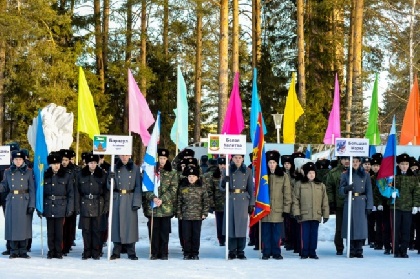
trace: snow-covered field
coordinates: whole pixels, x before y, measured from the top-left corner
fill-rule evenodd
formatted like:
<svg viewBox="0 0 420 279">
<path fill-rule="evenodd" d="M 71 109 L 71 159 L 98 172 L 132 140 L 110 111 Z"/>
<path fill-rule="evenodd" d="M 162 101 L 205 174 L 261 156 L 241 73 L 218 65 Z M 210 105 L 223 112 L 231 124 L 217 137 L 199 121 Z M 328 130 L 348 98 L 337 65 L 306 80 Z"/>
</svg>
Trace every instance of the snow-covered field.
<svg viewBox="0 0 420 279">
<path fill-rule="evenodd" d="M 282 249 L 283 260 L 279 261 L 271 259 L 267 261 L 260 260 L 258 251 L 254 251 L 251 247 L 247 247 L 245 251 L 248 260 L 225 260 L 225 247 L 219 247 L 216 236 L 214 215 L 210 214 L 209 218 L 203 222 L 200 253 L 200 261 L 184 261 L 178 239 L 177 226 L 177 220 L 172 218 L 172 233 L 170 237 L 170 246 L 169 261 L 158 260 L 154 261 L 148 260 L 149 249 L 146 226 L 146 220 L 142 215 L 139 219 L 140 237 L 135 249 L 140 260 L 132 261 L 127 259 L 126 254 L 122 254 L 122 258 L 115 261 L 107 261 L 105 255 L 100 261 L 89 260 L 85 261 L 81 260 L 81 256 L 83 243 L 80 230 L 77 231 L 76 245 L 69 255 L 62 260 L 55 259 L 49 260 L 44 257 L 47 251 L 46 242 L 46 225 L 44 220 L 43 227 L 44 231 L 43 236 L 44 256 L 41 255 L 41 225 L 38 217 L 34 216 L 33 229 L 33 243 L 31 255 L 32 259 L 10 259 L 6 256 L 0 255 L 0 278 L 117 278 L 122 276 L 128 278 L 260 278 L 355 278 L 420 278 L 420 255 L 415 251 L 409 251 L 410 259 L 396 259 L 391 256 L 385 256 L 382 251 L 376 251 L 365 246 L 363 259 L 348 259 L 343 256 L 336 256 L 333 241 L 335 222 L 334 216 L 325 224 L 320 225 L 318 246 L 317 253 L 320 259 L 316 260 L 311 259 L 301 260 L 298 255 Z M 4 218 L 1 210 L 0 217 L 0 251 L 4 246 Z"/>
</svg>

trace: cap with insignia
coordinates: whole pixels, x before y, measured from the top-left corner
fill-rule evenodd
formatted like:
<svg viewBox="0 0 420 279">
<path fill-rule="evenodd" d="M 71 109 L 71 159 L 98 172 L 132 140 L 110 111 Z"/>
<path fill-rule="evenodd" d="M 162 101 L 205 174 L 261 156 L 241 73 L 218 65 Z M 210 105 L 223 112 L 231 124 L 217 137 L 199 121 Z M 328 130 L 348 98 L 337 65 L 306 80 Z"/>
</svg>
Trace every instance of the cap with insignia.
<svg viewBox="0 0 420 279">
<path fill-rule="evenodd" d="M 59 152 L 62 158 L 63 157 L 70 159 L 74 157 L 74 151 L 69 149 L 61 149 Z"/>
<path fill-rule="evenodd" d="M 287 162 L 291 164 L 293 164 L 293 159 L 291 155 L 282 155 L 281 158 L 281 164 L 283 165 Z"/>
<path fill-rule="evenodd" d="M 397 156 L 396 155 L 396 160 L 397 164 L 401 163 L 402 162 L 410 162 L 410 157 L 407 153 L 403 153 L 401 154 Z"/>
<path fill-rule="evenodd" d="M 295 158 L 305 158 L 305 154 L 304 154 L 301 152 L 294 152 L 296 153 L 292 153 L 292 157 Z"/>
<path fill-rule="evenodd" d="M 330 160 L 326 159 L 318 159 L 315 163 L 317 169 L 328 169 L 328 168 L 330 164 Z"/>
<path fill-rule="evenodd" d="M 363 164 L 367 164 L 367 163 L 371 164 L 371 159 L 367 157 L 363 157 L 361 160 L 362 165 Z"/>
<path fill-rule="evenodd" d="M 183 172 L 184 177 L 185 176 L 194 175 L 198 177 L 200 173 L 199 168 L 192 166 L 188 166 L 190 167 L 185 168 Z"/>
<path fill-rule="evenodd" d="M 382 153 L 376 153 L 372 155 L 372 159 L 375 158 L 379 159 L 380 161 L 384 158 L 383 157 Z"/>
<path fill-rule="evenodd" d="M 226 165 L 226 158 L 224 157 L 220 157 L 217 159 L 217 163 L 220 165 Z"/>
<path fill-rule="evenodd" d="M 94 162 L 98 163 L 99 161 L 99 155 L 94 154 L 92 153 L 88 153 L 85 157 L 85 159 L 84 159 L 87 165 L 90 162 Z"/>
<path fill-rule="evenodd" d="M 196 158 L 187 158 L 183 160 L 187 166 L 191 165 L 198 166 L 198 162 Z"/>
<path fill-rule="evenodd" d="M 14 150 L 13 152 L 12 150 L 12 159 L 19 158 L 25 159 L 25 154 L 22 152 L 18 150 Z"/>
<path fill-rule="evenodd" d="M 16 142 L 12 142 L 5 144 L 10 146 L 10 151 L 19 151 L 20 147 L 18 143 Z"/>
<path fill-rule="evenodd" d="M 59 153 L 60 152 L 54 152 L 50 153 L 47 157 L 47 161 L 49 165 L 52 164 L 60 164 L 62 160 L 62 158 Z"/>
<path fill-rule="evenodd" d="M 370 162 L 372 166 L 375 165 L 380 165 L 381 164 L 381 160 L 378 158 L 372 158 Z"/>
<path fill-rule="evenodd" d="M 315 171 L 316 173 L 316 167 L 315 163 L 311 162 L 308 162 L 306 163 L 302 166 L 302 168 L 306 177 L 308 175 L 309 171 Z"/>
<path fill-rule="evenodd" d="M 82 154 L 81 152 L 81 156 L 82 160 L 86 160 L 86 156 L 91 153 L 87 152 L 83 152 Z"/>
<path fill-rule="evenodd" d="M 271 151 L 267 151 L 266 154 L 266 158 L 267 164 L 270 160 L 274 160 L 278 165 L 279 163 L 280 157 L 280 153 L 277 151 L 273 150 Z"/>
<path fill-rule="evenodd" d="M 161 148 L 163 149 L 158 149 L 158 154 L 159 158 L 161 156 L 168 158 L 169 158 L 169 150 L 167 149 L 165 149 Z"/>
</svg>

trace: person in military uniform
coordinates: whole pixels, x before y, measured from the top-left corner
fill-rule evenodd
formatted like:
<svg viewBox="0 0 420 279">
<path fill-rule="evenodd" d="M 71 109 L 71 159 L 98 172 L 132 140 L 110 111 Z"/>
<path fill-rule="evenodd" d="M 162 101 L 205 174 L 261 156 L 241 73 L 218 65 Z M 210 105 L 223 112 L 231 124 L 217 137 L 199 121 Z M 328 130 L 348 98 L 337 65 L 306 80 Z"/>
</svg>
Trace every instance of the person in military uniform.
<svg viewBox="0 0 420 279">
<path fill-rule="evenodd" d="M 350 238 L 350 257 L 363 258 L 363 245 L 368 233 L 367 229 L 367 216 L 372 212 L 373 204 L 373 196 L 370 175 L 363 170 L 360 165 L 361 161 L 360 157 L 353 157 L 352 168 L 341 175 L 340 184 L 340 194 L 344 197 L 343 218 L 341 234 L 343 238 Z M 351 213 L 350 217 L 351 221 L 350 235 L 347 235 L 348 213 L 348 192 L 352 190 L 352 197 L 350 202 L 352 202 Z M 352 171 L 352 181 L 349 180 L 350 171 Z"/>
<path fill-rule="evenodd" d="M 217 238 L 220 246 L 225 246 L 226 238 L 222 232 L 223 224 L 223 219 L 225 203 L 225 192 L 221 191 L 219 186 L 221 177 L 221 173 L 225 171 L 226 165 L 226 158 L 220 157 L 216 160 L 218 165 L 213 172 L 210 166 L 210 170 L 207 174 L 207 178 L 209 185 L 208 194 L 209 198 L 210 212 L 215 214 L 216 224 Z"/>
<path fill-rule="evenodd" d="M 202 174 L 206 173 L 209 167 L 208 162 L 208 157 L 207 155 L 203 155 L 201 156 L 200 165 L 201 172 Z"/>
<path fill-rule="evenodd" d="M 35 192 L 33 171 L 27 167 L 24 161 L 25 155 L 21 152 L 16 150 L 12 152 L 12 163 L 9 169 L 6 169 L 4 173 L 2 182 L 0 184 L 0 193 L 9 192 L 6 198 L 5 219 L 5 239 L 9 241 L 11 249 L 9 258 L 13 259 L 18 257 L 23 258 L 31 258 L 27 253 L 27 239 L 32 238 L 32 217 L 35 207 Z"/>
<path fill-rule="evenodd" d="M 281 252 L 281 238 L 284 233 L 283 220 L 286 215 L 290 214 L 292 199 L 292 189 L 289 176 L 283 172 L 279 165 L 280 157 L 280 153 L 277 151 L 266 151 L 266 157 L 269 173 L 268 180 L 269 188 L 270 206 L 271 210 L 270 213 L 261 220 L 262 248 L 262 259 L 267 260 L 272 256 L 273 258 L 278 260 L 283 259 Z"/>
<path fill-rule="evenodd" d="M 62 149 L 58 152 L 61 157 L 61 166 L 60 171 L 64 171 L 68 173 L 73 181 L 72 186 L 73 184 L 73 191 L 75 199 L 74 203 L 77 203 L 76 196 L 78 199 L 77 190 L 77 183 L 76 181 L 78 172 L 80 171 L 79 167 L 73 164 L 72 160 L 76 155 L 74 151 L 69 149 Z M 66 256 L 70 251 L 72 246 L 75 246 L 76 232 L 76 223 L 77 215 L 75 211 L 69 216 L 65 216 L 63 228 L 63 255 Z"/>
<path fill-rule="evenodd" d="M 317 179 L 321 181 L 324 185 L 326 185 L 326 181 L 327 175 L 330 170 L 329 168 L 330 162 L 330 160 L 326 159 L 319 159 L 315 162 L 316 170 L 316 175 Z"/>
<path fill-rule="evenodd" d="M 142 203 L 142 179 L 140 170 L 131 159 L 131 155 L 120 155 L 119 160 L 115 166 L 116 173 L 110 173 L 108 184 L 109 188 L 111 179 L 114 179 L 115 185 L 113 195 L 113 203 L 111 235 L 111 240 L 113 243 L 113 253 L 110 258 L 112 260 L 119 259 L 123 246 L 126 248 L 129 260 L 138 260 L 135 250 L 135 244 L 138 240 L 138 211 L 141 207 Z"/>
<path fill-rule="evenodd" d="M 178 186 L 177 175 L 175 170 L 173 170 L 169 159 L 169 149 L 158 149 L 158 160 L 155 171 L 158 192 L 157 195 L 152 191 L 144 193 L 149 204 L 153 202 L 153 209 L 149 206 L 150 213 L 147 216 L 151 216 L 149 230 L 152 226 L 151 239 L 151 254 L 150 259 L 153 260 L 159 259 L 168 260 L 168 250 L 169 236 L 171 229 L 171 219 L 173 215 L 173 200 L 176 195 Z"/>
<path fill-rule="evenodd" d="M 253 179 L 251 170 L 247 168 L 243 162 L 245 156 L 236 154 L 232 156 L 232 162 L 229 167 L 229 176 L 226 176 L 226 172 L 222 173 L 221 184 L 220 186 L 222 191 L 228 190 L 230 192 L 229 199 L 229 218 L 228 228 L 226 228 L 226 221 L 223 222 L 223 232 L 227 233 L 225 229 L 229 229 L 228 248 L 229 252 L 228 259 L 246 259 L 244 251 L 246 243 L 246 239 L 248 219 L 248 214 L 252 214 L 255 206 L 255 200 L 253 188 Z M 229 189 L 225 188 L 227 181 Z M 226 211 L 225 209 L 224 221 L 226 217 Z"/>
<path fill-rule="evenodd" d="M 200 174 L 199 167 L 190 167 L 184 168 L 183 175 L 187 178 L 182 181 L 178 197 L 177 212 L 178 217 L 181 221 L 182 225 L 182 235 L 184 246 L 184 260 L 199 260 L 199 254 L 200 240 L 202 221 L 208 216 L 209 204 L 208 195 L 206 187 L 203 187 L 201 179 L 199 178 Z"/>
<path fill-rule="evenodd" d="M 308 259 L 306 258 L 319 259 L 316 253 L 317 245 L 319 224 L 323 218 L 323 223 L 327 222 L 329 218 L 329 208 L 328 197 L 326 191 L 326 186 L 321 181 L 316 178 L 316 165 L 312 162 L 308 162 L 302 166 L 304 176 L 301 181 L 297 182 L 294 186 L 292 212 L 295 217 L 301 225 L 302 244 L 301 255 L 301 259 Z"/>
<path fill-rule="evenodd" d="M 284 217 L 284 226 L 285 234 L 284 243 L 284 247 L 287 251 L 291 250 L 295 250 L 295 243 L 298 242 L 295 230 L 296 224 L 296 220 L 289 214 Z M 289 176 L 290 184 L 291 182 L 292 192 L 293 192 L 295 177 L 294 171 L 295 171 L 294 165 L 294 161 L 291 155 L 281 155 L 280 160 L 282 167 L 283 172 Z"/>
<path fill-rule="evenodd" d="M 373 206 L 372 211 L 372 213 L 368 215 L 368 244 L 370 248 L 374 248 L 375 246 L 375 241 L 376 229 L 375 231 L 376 206 Z M 361 164 L 365 172 L 370 176 L 373 174 L 372 169 L 371 162 L 371 158 L 367 157 L 363 157 L 362 159 L 361 157 Z M 372 184 L 372 188 L 374 187 L 376 183 Z"/>
<path fill-rule="evenodd" d="M 82 233 L 84 244 L 84 250 L 82 255 L 82 259 L 85 260 L 92 258 L 96 260 L 100 259 L 101 248 L 100 227 L 101 215 L 109 210 L 109 192 L 107 189 L 106 173 L 102 169 L 98 167 L 99 156 L 91 153 L 85 156 L 86 166 L 82 168 L 78 175 L 77 181 L 79 197 L 75 200 L 79 201 L 75 209 L 80 212 L 79 228 L 82 229 Z"/>
<path fill-rule="evenodd" d="M 46 217 L 47 223 L 47 238 L 48 248 L 47 259 L 57 258 L 62 260 L 63 256 L 62 248 L 63 236 L 63 224 L 66 216 L 70 216 L 73 215 L 74 209 L 74 180 L 73 175 L 61 167 L 62 157 L 57 153 L 52 153 L 47 157 L 47 161 L 50 167 L 44 172 L 44 180 L 43 193 L 44 197 L 43 208 L 43 212 L 37 212 L 39 217 Z"/>
<path fill-rule="evenodd" d="M 417 178 L 409 167 L 409 155 L 405 153 L 396 156 L 396 161 L 398 165 L 395 180 L 395 188 L 398 190 L 399 196 L 393 191 L 392 196 L 388 203 L 395 214 L 391 214 L 393 221 L 395 217 L 394 241 L 395 245 L 394 250 L 394 258 L 408 258 L 407 250 L 409 245 L 410 229 L 413 215 L 418 213 L 418 208 L 420 205 L 420 187 L 418 178 Z M 394 199 L 395 203 L 391 203 Z M 393 210 L 395 206 L 395 211 Z"/>
<path fill-rule="evenodd" d="M 5 216 L 6 202 L 6 198 L 9 193 L 7 192 L 2 192 L 4 193 L 0 193 L 0 205 L 1 207 L 2 205 L 4 217 Z M 11 143 L 7 143 L 6 145 L 10 146 L 10 150 L 11 154 L 13 151 L 19 151 L 20 149 L 20 147 L 18 143 L 16 142 L 9 142 Z M 12 162 L 8 163 L 10 164 L 0 166 L 0 179 L 3 179 L 4 175 L 4 171 L 9 168 L 10 168 Z M 10 241 L 7 240 L 6 243 L 6 250 L 2 252 L 2 255 L 10 255 Z"/>
<path fill-rule="evenodd" d="M 330 212 L 335 212 L 336 216 L 336 224 L 335 231 L 334 242 L 336 249 L 336 255 L 343 255 L 344 246 L 341 228 L 342 230 L 343 215 L 344 197 L 339 194 L 340 186 L 341 175 L 348 170 L 350 164 L 349 157 L 345 156 L 341 156 L 339 159 L 340 163 L 335 168 L 331 169 L 326 178 L 326 187 L 328 196 Z"/>
</svg>

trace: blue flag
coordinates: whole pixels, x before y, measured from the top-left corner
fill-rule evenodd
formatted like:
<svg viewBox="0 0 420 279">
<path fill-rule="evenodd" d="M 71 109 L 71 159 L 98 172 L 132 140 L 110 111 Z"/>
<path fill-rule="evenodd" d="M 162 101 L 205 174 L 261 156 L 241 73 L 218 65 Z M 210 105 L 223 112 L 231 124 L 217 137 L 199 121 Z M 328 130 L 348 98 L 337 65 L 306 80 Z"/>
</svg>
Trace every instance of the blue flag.
<svg viewBox="0 0 420 279">
<path fill-rule="evenodd" d="M 257 70 L 258 69 L 254 68 L 253 76 L 252 97 L 251 107 L 250 120 L 250 136 L 252 140 L 252 142 L 254 142 L 256 127 L 257 129 L 258 116 L 261 111 L 262 114 L 261 106 L 258 95 L 257 80 Z M 262 124 L 263 132 L 264 136 L 267 132 L 267 130 L 265 124 L 264 119 L 262 119 Z"/>
<path fill-rule="evenodd" d="M 36 137 L 35 149 L 34 154 L 34 173 L 35 177 L 36 197 L 36 208 L 39 212 L 43 213 L 43 196 L 44 174 L 45 170 L 48 168 L 48 164 L 47 160 L 48 152 L 45 136 L 43 130 L 42 123 L 41 110 L 38 110 Z"/>
</svg>

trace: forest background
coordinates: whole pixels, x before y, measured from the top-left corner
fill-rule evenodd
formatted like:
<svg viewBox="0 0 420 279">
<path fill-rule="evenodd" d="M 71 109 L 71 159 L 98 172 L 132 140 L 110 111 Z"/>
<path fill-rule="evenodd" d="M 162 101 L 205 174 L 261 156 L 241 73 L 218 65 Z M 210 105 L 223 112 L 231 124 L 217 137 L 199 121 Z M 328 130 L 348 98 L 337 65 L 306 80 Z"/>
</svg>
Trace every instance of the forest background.
<svg viewBox="0 0 420 279">
<path fill-rule="evenodd" d="M 296 143 L 322 143 L 333 101 L 334 79 L 337 73 L 340 84 L 342 137 L 364 137 L 369 111 L 363 102 L 369 104 L 375 73 L 387 73 L 379 82 L 379 87 L 383 89 L 378 123 L 381 134 L 388 133 L 395 113 L 399 132 L 414 76 L 418 71 L 420 55 L 419 51 L 420 31 L 417 13 L 419 5 L 416 0 L 217 0 L 0 0 L 0 144 L 17 141 L 30 150 L 25 133 L 39 109 L 51 103 L 63 106 L 75 114 L 75 126 L 77 122 L 77 89 L 78 65 L 83 67 L 93 96 L 101 134 L 128 134 L 127 68 L 131 70 L 154 115 L 161 110 L 161 132 L 160 146 L 175 150 L 175 145 L 170 139 L 169 132 L 173 124 L 177 89 L 176 78 L 177 66 L 181 66 L 188 90 L 190 143 L 198 142 L 210 132 L 220 132 L 235 72 L 240 72 L 240 88 L 248 140 L 253 68 L 258 70 L 257 84 L 263 114 L 268 132 L 265 137 L 267 142 L 276 142 L 276 132 L 271 114 L 283 112 L 292 72 L 297 72 L 296 92 L 305 112 L 296 123 Z M 142 148 L 139 136 L 134 134 L 134 157 L 139 162 Z M 87 135 L 81 135 L 79 151 L 90 150 L 92 145 Z"/>
</svg>

